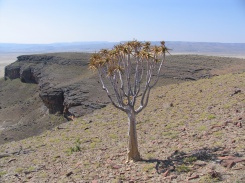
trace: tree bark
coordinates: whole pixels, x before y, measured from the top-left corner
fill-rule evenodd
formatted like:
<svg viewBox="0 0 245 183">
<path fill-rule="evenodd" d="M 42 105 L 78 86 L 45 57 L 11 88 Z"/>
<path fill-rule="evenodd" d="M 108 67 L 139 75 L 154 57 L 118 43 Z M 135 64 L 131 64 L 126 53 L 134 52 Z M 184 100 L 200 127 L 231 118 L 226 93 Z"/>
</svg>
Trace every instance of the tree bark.
<svg viewBox="0 0 245 183">
<path fill-rule="evenodd" d="M 137 134 L 136 129 L 136 117 L 134 109 L 132 109 L 126 114 L 128 114 L 129 126 L 129 134 L 128 149 L 128 153 L 127 162 L 132 160 L 133 161 L 137 161 L 141 160 L 140 154 L 138 150 Z"/>
</svg>

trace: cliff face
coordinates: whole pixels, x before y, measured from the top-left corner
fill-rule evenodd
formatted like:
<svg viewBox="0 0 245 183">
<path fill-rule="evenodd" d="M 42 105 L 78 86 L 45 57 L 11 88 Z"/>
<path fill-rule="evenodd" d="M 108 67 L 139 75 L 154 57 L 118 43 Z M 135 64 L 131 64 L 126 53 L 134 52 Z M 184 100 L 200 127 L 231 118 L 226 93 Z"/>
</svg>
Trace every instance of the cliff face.
<svg viewBox="0 0 245 183">
<path fill-rule="evenodd" d="M 20 66 L 16 65 L 18 66 L 9 66 L 11 65 L 5 67 L 5 79 L 9 78 L 13 79 L 20 78 Z"/>
<path fill-rule="evenodd" d="M 95 110 L 104 107 L 109 101 L 106 93 L 102 91 L 97 75 L 88 70 L 88 65 L 90 54 L 88 53 L 51 53 L 53 54 L 37 55 L 27 55 L 19 56 L 17 61 L 9 65 L 5 69 L 5 79 L 13 79 L 20 78 L 22 82 L 37 84 L 39 87 L 39 95 L 45 105 L 49 109 L 49 113 L 53 114 L 57 113 L 62 114 L 69 119 L 71 118 L 78 117 Z M 244 60 L 240 59 L 223 58 L 220 62 L 221 58 L 217 57 L 192 55 L 174 55 L 166 58 L 166 62 L 163 68 L 161 78 L 158 82 L 158 86 L 182 82 L 185 80 L 198 80 L 196 79 L 211 77 L 218 70 L 225 68 L 231 68 L 239 65 L 240 70 L 244 68 Z"/>
<path fill-rule="evenodd" d="M 44 66 L 47 62 L 48 61 L 53 59 L 54 57 L 49 56 L 45 56 L 23 55 L 24 56 L 19 56 L 17 61 L 5 67 L 5 79 L 10 78 L 8 79 L 13 79 L 20 78 L 22 82 L 29 83 L 34 83 L 38 84 L 41 76 L 41 71 Z"/>
<path fill-rule="evenodd" d="M 68 119 L 73 119 L 74 117 L 78 117 L 99 108 L 105 107 L 106 100 L 101 99 L 96 101 L 93 92 L 94 91 L 90 92 L 89 86 L 94 86 L 95 79 L 91 79 L 89 73 L 88 75 L 87 66 L 89 54 L 84 54 L 84 60 L 81 60 L 81 54 L 78 60 L 75 56 L 75 58 L 65 58 L 58 55 L 27 55 L 19 56 L 17 61 L 9 65 L 5 69 L 5 80 L 9 79 L 13 79 L 20 78 L 21 82 L 28 83 L 38 84 L 39 88 L 39 95 L 45 105 L 49 109 L 49 113 L 54 114 L 58 113 L 63 115 Z M 78 79 L 82 76 L 83 75 L 82 79 Z"/>
</svg>

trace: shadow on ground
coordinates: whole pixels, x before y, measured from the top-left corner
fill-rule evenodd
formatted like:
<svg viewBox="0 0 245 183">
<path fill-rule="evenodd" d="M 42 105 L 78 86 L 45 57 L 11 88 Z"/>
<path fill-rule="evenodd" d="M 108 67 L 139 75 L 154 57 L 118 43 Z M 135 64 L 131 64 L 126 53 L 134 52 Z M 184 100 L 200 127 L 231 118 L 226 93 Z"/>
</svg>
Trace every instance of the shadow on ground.
<svg viewBox="0 0 245 183">
<path fill-rule="evenodd" d="M 232 154 L 223 147 L 216 147 L 214 148 L 204 148 L 198 149 L 188 153 L 181 151 L 176 150 L 176 151 L 164 160 L 158 159 L 144 159 L 140 160 L 143 162 L 150 163 L 156 163 L 155 168 L 157 173 L 160 174 L 165 174 L 163 175 L 167 177 L 172 171 L 175 175 L 188 172 L 193 172 L 199 168 L 204 167 L 208 164 L 207 163 L 211 161 L 222 166 L 227 168 L 231 168 L 237 163 L 245 160 L 245 159 L 242 159 L 240 154 Z M 220 173 L 215 171 L 210 171 L 212 172 L 208 172 L 209 176 L 218 180 L 222 180 Z M 199 177 L 196 176 L 195 178 Z"/>
</svg>

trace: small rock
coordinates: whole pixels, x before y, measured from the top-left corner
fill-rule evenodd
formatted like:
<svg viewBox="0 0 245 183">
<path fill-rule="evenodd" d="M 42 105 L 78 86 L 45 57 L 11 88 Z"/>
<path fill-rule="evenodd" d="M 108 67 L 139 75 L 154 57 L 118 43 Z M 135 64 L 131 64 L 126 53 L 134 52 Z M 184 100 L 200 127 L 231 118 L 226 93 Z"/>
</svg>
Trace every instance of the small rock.
<svg viewBox="0 0 245 183">
<path fill-rule="evenodd" d="M 188 181 L 190 180 L 199 178 L 199 175 L 195 175 L 190 177 L 189 176 Z"/>
<path fill-rule="evenodd" d="M 174 171 L 175 170 L 175 166 L 170 166 L 169 169 L 170 171 Z"/>
<path fill-rule="evenodd" d="M 168 171 L 167 169 L 162 175 L 164 176 L 162 177 L 167 177 L 170 173 L 169 169 Z"/>
<path fill-rule="evenodd" d="M 166 97 L 166 95 L 159 95 L 156 97 L 161 98 Z"/>
<path fill-rule="evenodd" d="M 112 169 L 120 169 L 121 167 L 122 166 L 116 165 L 112 165 Z"/>
<path fill-rule="evenodd" d="M 241 93 L 241 89 L 237 88 L 236 88 L 234 92 L 231 94 L 229 95 L 232 96 L 233 96 L 239 93 Z"/>
<path fill-rule="evenodd" d="M 213 170 L 214 171 L 209 172 L 208 174 L 213 178 L 220 178 L 221 176 L 221 174 L 220 173 Z"/>
<path fill-rule="evenodd" d="M 66 176 L 68 177 L 72 175 L 74 173 L 71 171 L 67 173 Z"/>
<path fill-rule="evenodd" d="M 16 159 L 11 159 L 7 162 L 9 163 L 13 161 L 16 161 Z"/>
<path fill-rule="evenodd" d="M 169 179 L 172 180 L 177 178 L 177 175 L 173 175 L 169 176 Z"/>
<path fill-rule="evenodd" d="M 0 154 L 0 160 L 2 158 L 9 157 L 11 155 L 9 154 Z"/>
<path fill-rule="evenodd" d="M 221 152 L 222 156 L 228 156 L 230 152 L 229 150 L 225 149 Z"/>
<path fill-rule="evenodd" d="M 231 160 L 223 160 L 225 161 L 221 161 L 221 165 L 228 168 L 232 168 L 235 164 L 235 162 Z"/>
<path fill-rule="evenodd" d="M 221 160 L 216 160 L 213 162 L 217 163 L 221 163 Z"/>
<path fill-rule="evenodd" d="M 242 123 L 240 122 L 238 122 L 236 126 L 240 128 L 242 128 Z"/>
<path fill-rule="evenodd" d="M 185 127 L 180 129 L 182 132 L 186 131 L 186 128 Z"/>
<path fill-rule="evenodd" d="M 232 121 L 230 120 L 228 120 L 224 122 L 224 126 L 227 126 L 229 124 L 227 123 L 232 123 Z"/>
<path fill-rule="evenodd" d="M 195 165 L 199 167 L 203 167 L 207 165 L 204 161 L 197 160 L 199 161 L 194 162 L 194 166 Z"/>
</svg>

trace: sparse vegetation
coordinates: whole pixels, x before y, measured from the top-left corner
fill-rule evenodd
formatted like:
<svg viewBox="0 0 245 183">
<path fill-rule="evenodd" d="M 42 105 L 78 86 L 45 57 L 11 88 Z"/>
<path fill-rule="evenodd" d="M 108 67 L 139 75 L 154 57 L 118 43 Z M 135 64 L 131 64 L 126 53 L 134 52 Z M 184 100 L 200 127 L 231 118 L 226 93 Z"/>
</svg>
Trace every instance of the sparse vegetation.
<svg viewBox="0 0 245 183">
<path fill-rule="evenodd" d="M 109 134 L 109 137 L 112 139 L 117 139 L 117 135 L 115 134 Z"/>
<path fill-rule="evenodd" d="M 146 164 L 145 166 L 144 164 L 143 171 L 148 172 L 154 169 L 155 167 L 155 165 L 153 164 Z"/>
<path fill-rule="evenodd" d="M 0 177 L 8 173 L 5 171 L 1 171 L 0 173 Z"/>
<path fill-rule="evenodd" d="M 190 164 L 197 160 L 197 157 L 191 156 L 190 157 L 186 157 L 184 160 L 184 163 L 190 163 Z"/>
<path fill-rule="evenodd" d="M 189 166 L 188 166 L 184 164 L 177 166 L 176 169 L 177 172 L 181 173 L 185 172 L 189 172 L 190 170 Z"/>
<path fill-rule="evenodd" d="M 221 181 L 219 177 L 213 177 L 209 174 L 202 176 L 199 181 L 201 183 L 211 183 L 220 182 Z"/>
<path fill-rule="evenodd" d="M 15 171 L 17 173 L 22 173 L 24 169 L 20 167 L 18 168 L 16 168 Z"/>
<path fill-rule="evenodd" d="M 127 131 L 124 124 L 128 117 L 110 105 L 72 121 L 62 124 L 55 128 L 36 136 L 22 140 L 10 142 L 0 145 L 0 156 L 10 152 L 10 157 L 0 158 L 0 182 L 19 182 L 18 176 L 22 181 L 31 182 L 109 182 L 116 181 L 131 182 L 166 182 L 172 180 L 172 182 L 235 182 L 240 183 L 244 182 L 244 161 L 231 163 L 231 168 L 224 166 L 225 161 L 219 159 L 233 157 L 237 160 L 244 160 L 244 120 L 245 98 L 245 73 L 221 75 L 213 78 L 158 87 L 152 90 L 151 98 L 146 109 L 138 115 L 138 139 L 144 160 L 136 163 L 125 163 L 125 157 L 127 142 L 125 135 Z M 71 153 L 67 157 L 67 149 L 72 148 L 76 149 L 76 145 L 80 147 L 81 151 Z M 241 92 L 230 96 L 238 86 Z M 113 140 L 108 134 L 113 134 L 118 137 Z M 212 119 L 208 119 L 211 114 L 216 117 Z M 174 134 L 175 138 L 169 138 Z M 170 103 L 174 104 L 170 108 Z"/>
<path fill-rule="evenodd" d="M 207 127 L 203 125 L 199 126 L 197 130 L 200 131 L 206 131 L 207 129 Z"/>
<path fill-rule="evenodd" d="M 215 115 L 211 114 L 206 117 L 210 120 L 215 118 Z"/>
<path fill-rule="evenodd" d="M 69 155 L 73 153 L 73 152 L 77 152 L 81 151 L 81 145 L 80 147 L 81 143 L 80 139 L 77 139 L 75 142 L 75 143 L 74 147 L 70 147 L 67 151 L 67 152 Z"/>
</svg>

